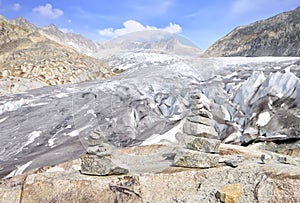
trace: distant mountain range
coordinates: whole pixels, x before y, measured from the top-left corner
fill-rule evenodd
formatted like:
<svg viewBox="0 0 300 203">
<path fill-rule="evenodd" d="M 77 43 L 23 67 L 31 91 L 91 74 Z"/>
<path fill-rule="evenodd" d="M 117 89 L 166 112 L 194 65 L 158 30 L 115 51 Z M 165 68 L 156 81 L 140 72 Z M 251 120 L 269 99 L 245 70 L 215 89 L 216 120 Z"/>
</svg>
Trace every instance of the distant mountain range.
<svg viewBox="0 0 300 203">
<path fill-rule="evenodd" d="M 128 69 L 141 66 L 158 65 L 164 67 L 179 63 L 192 65 L 196 67 L 202 66 L 198 62 L 199 58 L 209 56 L 215 57 L 222 56 L 300 56 L 300 6 L 297 9 L 274 16 L 265 20 L 258 21 L 249 25 L 236 28 L 226 36 L 215 43 L 204 53 L 193 43 L 182 36 L 156 30 L 131 33 L 105 42 L 95 42 L 77 34 L 62 32 L 53 24 L 42 28 L 38 27 L 21 17 L 9 21 L 0 15 L 0 95 L 20 92 L 44 86 L 81 82 L 110 76 Z M 208 75 L 209 70 L 205 70 L 202 75 Z"/>
<path fill-rule="evenodd" d="M 200 56 L 203 52 L 192 42 L 186 38 L 182 36 L 163 31 L 155 30 L 148 30 L 146 31 L 140 31 L 127 34 L 105 42 L 99 44 L 100 46 L 99 52 L 97 54 L 101 56 L 109 55 L 115 55 L 120 53 L 135 52 L 150 52 L 172 54 L 184 56 Z"/>
<path fill-rule="evenodd" d="M 72 33 L 65 33 L 60 30 L 53 24 L 50 25 L 42 28 L 40 28 L 34 25 L 25 19 L 21 17 L 12 20 L 11 23 L 27 29 L 29 30 L 36 31 L 50 39 L 58 43 L 63 44 L 80 52 L 88 54 L 92 52 L 96 52 L 98 50 L 98 46 L 97 43 L 91 40 L 87 39 L 81 35 Z"/>
<path fill-rule="evenodd" d="M 300 56 L 300 6 L 294 10 L 282 13 L 273 17 L 255 22 L 249 25 L 237 27 L 227 35 L 216 42 L 210 47 L 209 47 L 205 53 L 211 56 L 281 56 Z"/>
</svg>

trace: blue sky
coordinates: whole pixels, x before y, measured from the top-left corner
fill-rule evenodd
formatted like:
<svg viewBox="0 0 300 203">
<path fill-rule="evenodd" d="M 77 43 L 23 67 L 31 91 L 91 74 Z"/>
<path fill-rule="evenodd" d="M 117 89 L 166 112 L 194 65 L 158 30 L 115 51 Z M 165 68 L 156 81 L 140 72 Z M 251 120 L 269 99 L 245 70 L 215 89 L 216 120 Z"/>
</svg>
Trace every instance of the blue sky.
<svg viewBox="0 0 300 203">
<path fill-rule="evenodd" d="M 147 29 L 160 29 L 183 35 L 195 43 L 200 48 L 204 50 L 214 42 L 225 35 L 237 26 L 247 24 L 262 19 L 267 18 L 282 12 L 294 9 L 300 5 L 300 0 L 194 0 L 100 0 L 28 0 L 0 0 L 0 13 L 9 19 L 15 18 L 21 16 L 38 26 L 46 26 L 53 23 L 60 29 L 64 31 L 70 31 L 84 35 L 86 37 L 97 41 L 104 40 L 129 32 Z"/>
</svg>

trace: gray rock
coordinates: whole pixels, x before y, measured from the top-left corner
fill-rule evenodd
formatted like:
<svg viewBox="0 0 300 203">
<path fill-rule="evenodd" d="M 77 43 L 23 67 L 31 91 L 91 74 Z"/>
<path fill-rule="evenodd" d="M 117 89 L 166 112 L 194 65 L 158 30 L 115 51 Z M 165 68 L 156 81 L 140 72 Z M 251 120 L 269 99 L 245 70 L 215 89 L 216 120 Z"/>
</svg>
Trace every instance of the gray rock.
<svg viewBox="0 0 300 203">
<path fill-rule="evenodd" d="M 246 129 L 245 129 L 241 138 L 241 142 L 246 144 L 257 138 L 258 134 L 258 129 L 256 128 L 250 127 Z"/>
<path fill-rule="evenodd" d="M 93 146 L 102 145 L 103 143 L 103 136 L 101 136 L 100 132 L 96 130 L 94 130 L 94 132 L 93 130 L 88 138 L 88 144 L 89 146 Z"/>
<path fill-rule="evenodd" d="M 109 175 L 116 175 L 127 174 L 129 171 L 126 166 L 121 163 L 119 163 L 115 160 L 110 159 L 112 158 L 107 157 L 103 157 L 99 158 L 98 156 L 92 155 L 85 155 L 81 156 L 81 174 L 94 175 L 104 176 Z"/>
<path fill-rule="evenodd" d="M 178 151 L 174 159 L 174 165 L 176 166 L 194 168 L 207 168 L 216 167 L 219 161 L 219 155 L 217 154 L 213 154 L 205 153 L 193 150 L 183 149 Z"/>
<path fill-rule="evenodd" d="M 225 160 L 224 164 L 225 162 L 225 164 L 234 168 L 236 168 L 238 166 L 239 162 L 237 160 L 229 159 L 230 160 Z"/>
<path fill-rule="evenodd" d="M 186 134 L 195 136 L 200 137 L 216 138 L 218 135 L 214 128 L 214 127 L 201 124 L 190 122 L 188 121 L 184 123 L 183 128 L 183 133 L 187 133 Z"/>
<path fill-rule="evenodd" d="M 212 114 L 209 110 L 202 108 L 203 109 L 194 108 L 192 107 L 191 111 L 193 115 L 197 115 L 196 116 L 198 115 L 203 117 L 210 118 L 210 119 L 214 117 L 213 116 Z"/>
<path fill-rule="evenodd" d="M 285 164 L 298 165 L 296 160 L 291 157 L 282 156 L 278 156 L 280 157 L 277 157 L 277 161 L 283 164 Z"/>
<path fill-rule="evenodd" d="M 227 165 L 228 166 L 235 168 L 239 166 L 242 162 L 244 162 L 246 158 L 244 156 L 240 155 L 224 155 L 220 157 L 219 162 L 219 163 L 223 163 Z"/>
<path fill-rule="evenodd" d="M 187 149 L 196 150 L 201 152 L 212 153 L 219 153 L 219 149 L 221 142 L 220 140 L 214 139 L 210 139 L 201 137 L 189 136 L 185 136 L 184 138 L 184 142 L 186 146 Z"/>
<path fill-rule="evenodd" d="M 213 125 L 212 124 L 212 120 L 208 118 L 201 116 L 191 116 L 187 117 L 187 120 L 194 123 L 198 123 L 203 124 L 209 126 Z"/>
<path fill-rule="evenodd" d="M 112 148 L 109 144 L 103 143 L 101 145 L 89 146 L 87 149 L 87 153 L 91 155 L 96 155 L 100 157 L 104 156 L 108 156 L 112 154 Z"/>
</svg>

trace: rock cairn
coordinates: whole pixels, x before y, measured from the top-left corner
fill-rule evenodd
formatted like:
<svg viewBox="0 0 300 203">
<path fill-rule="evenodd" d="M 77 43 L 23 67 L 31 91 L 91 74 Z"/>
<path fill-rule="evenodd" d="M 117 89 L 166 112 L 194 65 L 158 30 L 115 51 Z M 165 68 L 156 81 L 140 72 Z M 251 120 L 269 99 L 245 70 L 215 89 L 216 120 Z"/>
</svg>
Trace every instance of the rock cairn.
<svg viewBox="0 0 300 203">
<path fill-rule="evenodd" d="M 206 96 L 202 94 L 196 94 L 191 96 L 192 102 L 192 106 L 190 115 L 186 119 L 185 123 L 183 124 L 183 128 L 182 133 L 177 134 L 178 141 L 185 146 L 179 150 L 174 159 L 174 166 L 197 168 L 207 168 L 214 167 L 218 164 L 219 160 L 219 152 L 220 140 L 217 140 L 217 133 L 213 127 L 211 110 L 210 107 L 210 102 Z"/>
<path fill-rule="evenodd" d="M 107 175 L 116 175 L 127 174 L 129 171 L 125 165 L 118 160 L 113 158 L 112 156 L 113 152 L 112 146 L 108 144 L 104 143 L 104 141 L 103 137 L 98 129 L 93 130 L 88 138 L 88 142 L 87 153 L 81 156 L 81 173 L 89 175 L 98 175 L 102 176 Z"/>
</svg>

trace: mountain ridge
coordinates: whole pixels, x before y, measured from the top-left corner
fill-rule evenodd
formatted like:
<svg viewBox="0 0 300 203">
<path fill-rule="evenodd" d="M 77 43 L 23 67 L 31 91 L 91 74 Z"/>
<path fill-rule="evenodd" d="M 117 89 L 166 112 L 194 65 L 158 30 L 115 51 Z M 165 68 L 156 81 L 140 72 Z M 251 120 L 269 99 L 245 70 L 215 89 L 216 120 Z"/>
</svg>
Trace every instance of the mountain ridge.
<svg viewBox="0 0 300 203">
<path fill-rule="evenodd" d="M 96 43 L 91 40 L 87 39 L 81 35 L 79 34 L 69 33 L 65 33 L 60 30 L 53 24 L 40 28 L 36 26 L 24 18 L 23 17 L 19 17 L 14 19 L 13 20 L 12 18 L 11 23 L 19 26 L 27 28 L 27 29 L 36 31 L 60 44 L 67 46 L 76 50 L 82 53 L 90 55 L 89 54 L 89 53 L 97 51 L 98 47 L 97 43 Z"/>
<path fill-rule="evenodd" d="M 52 40 L 43 34 L 33 25 L 22 18 L 17 19 L 20 25 L 14 24 L 2 17 L 0 20 L 0 77 L 0 95 L 3 94 L 16 93 L 43 86 L 79 82 L 86 80 L 94 79 L 108 76 L 112 73 L 109 66 L 101 60 L 83 54 L 70 47 Z"/>
<path fill-rule="evenodd" d="M 296 9 L 278 14 L 272 17 L 249 24 L 250 25 L 239 26 L 234 29 L 225 36 L 217 41 L 207 49 L 205 53 L 211 56 L 284 56 L 300 56 L 300 7 L 297 7 Z"/>
</svg>

